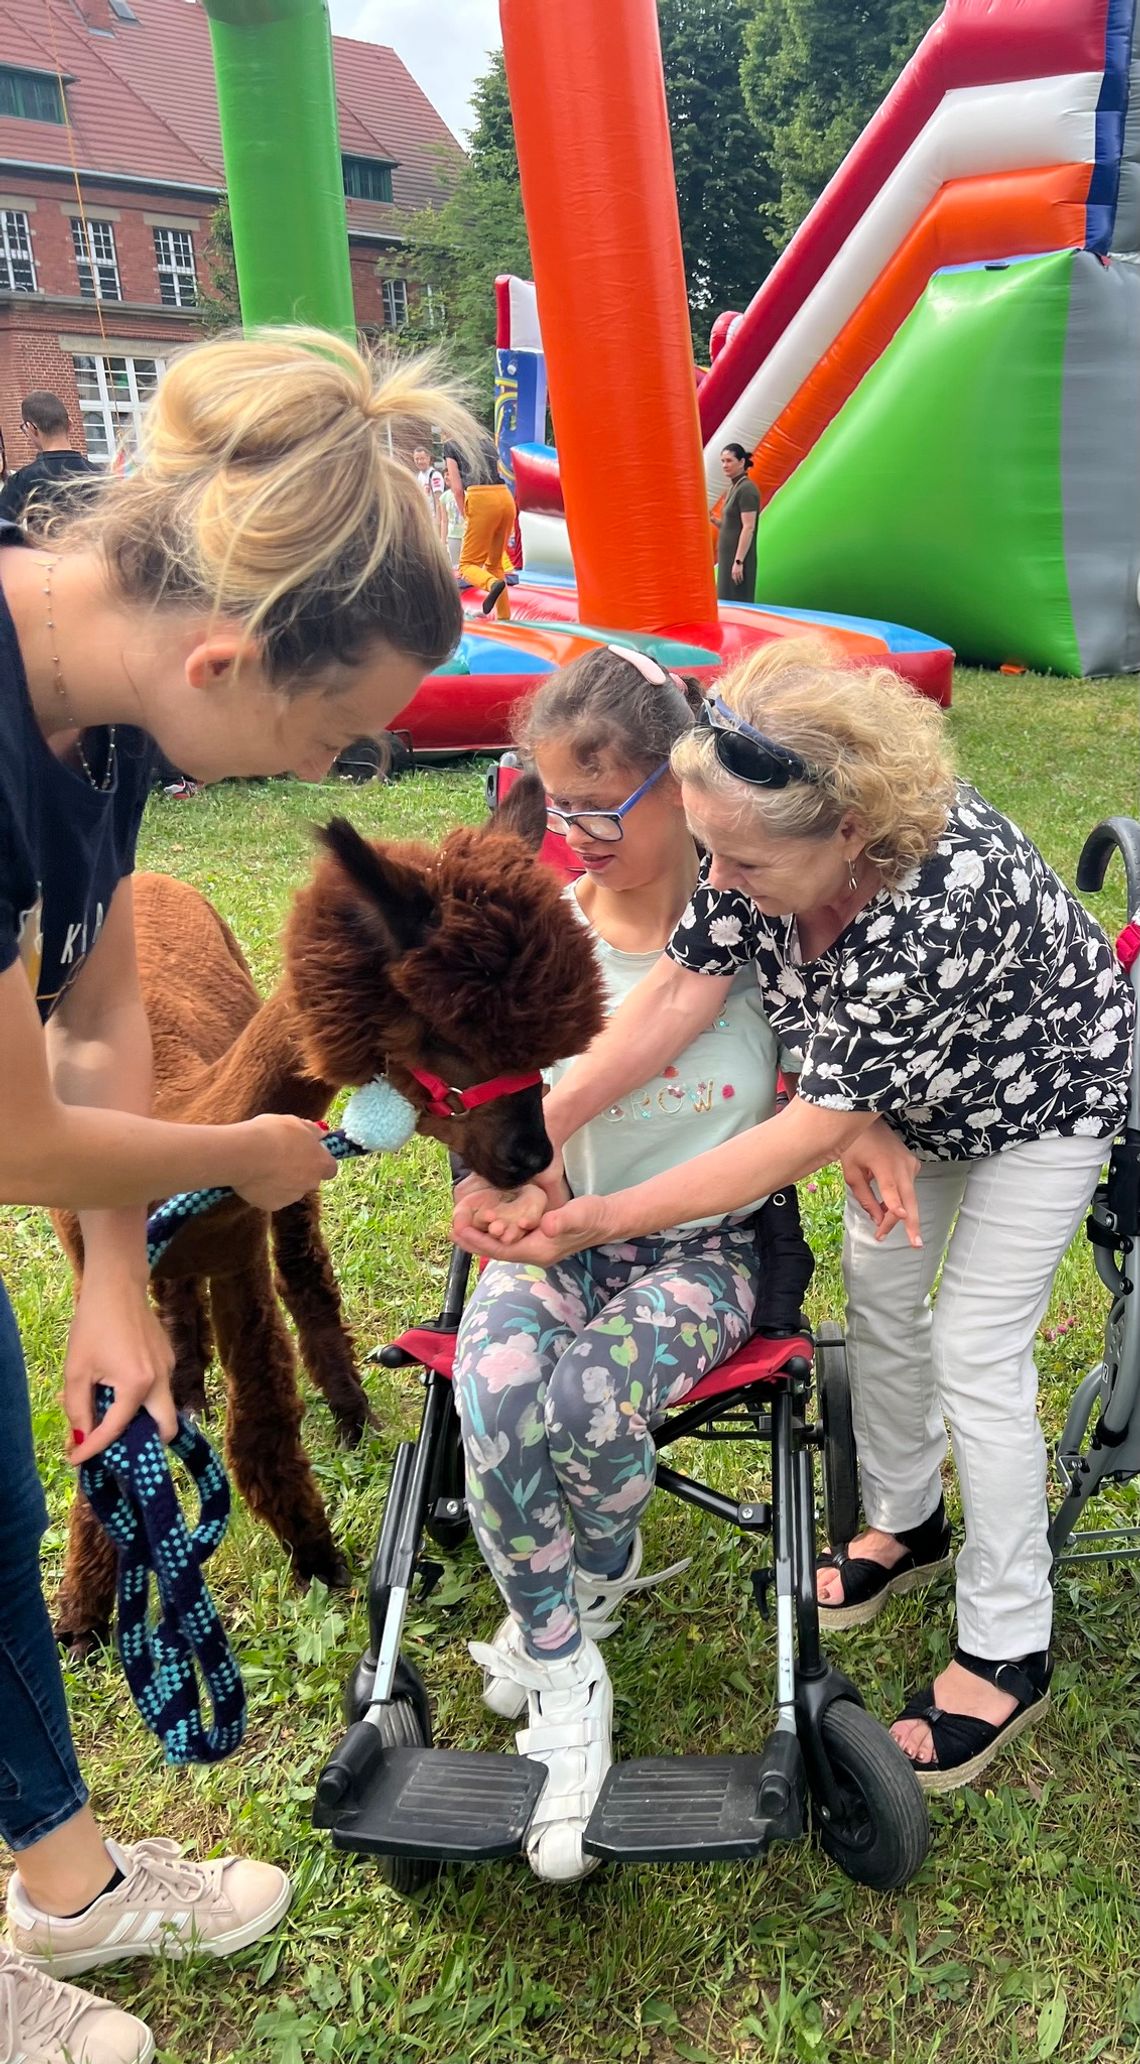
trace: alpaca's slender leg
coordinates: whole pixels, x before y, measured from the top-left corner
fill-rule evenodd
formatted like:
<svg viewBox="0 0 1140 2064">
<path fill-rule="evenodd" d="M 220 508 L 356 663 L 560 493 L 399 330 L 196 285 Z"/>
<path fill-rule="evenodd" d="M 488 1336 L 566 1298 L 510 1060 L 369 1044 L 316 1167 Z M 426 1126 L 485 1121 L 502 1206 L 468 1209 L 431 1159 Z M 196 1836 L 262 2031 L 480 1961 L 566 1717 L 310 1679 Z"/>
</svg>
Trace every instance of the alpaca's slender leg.
<svg viewBox="0 0 1140 2064">
<path fill-rule="evenodd" d="M 83 1661 L 89 1653 L 109 1640 L 114 1603 L 116 1556 L 112 1541 L 98 1522 L 87 1500 L 77 1485 L 69 1512 L 68 1537 L 63 1576 L 56 1604 L 55 1633 L 73 1661 Z"/>
<path fill-rule="evenodd" d="M 319 1196 L 312 1193 L 273 1215 L 272 1225 L 278 1290 L 296 1325 L 304 1366 L 330 1406 L 340 1441 L 349 1446 L 358 1445 L 366 1426 L 377 1424 L 355 1367 L 353 1344 L 343 1318 L 341 1300 L 321 1228 Z"/>
<path fill-rule="evenodd" d="M 276 1300 L 266 1241 L 239 1274 L 211 1277 L 210 1290 L 214 1337 L 228 1387 L 227 1450 L 235 1481 L 255 1516 L 264 1521 L 293 1556 L 297 1575 L 305 1582 L 316 1576 L 332 1587 L 348 1582 L 348 1569 L 336 1546 L 315 1480 L 301 1442 L 302 1405 L 297 1386 L 293 1349 Z"/>
<path fill-rule="evenodd" d="M 153 1286 L 155 1301 L 174 1350 L 172 1385 L 175 1401 L 180 1409 L 199 1417 L 207 1416 L 206 1373 L 212 1356 L 213 1344 L 204 1286 L 197 1277 L 158 1280 Z"/>
</svg>

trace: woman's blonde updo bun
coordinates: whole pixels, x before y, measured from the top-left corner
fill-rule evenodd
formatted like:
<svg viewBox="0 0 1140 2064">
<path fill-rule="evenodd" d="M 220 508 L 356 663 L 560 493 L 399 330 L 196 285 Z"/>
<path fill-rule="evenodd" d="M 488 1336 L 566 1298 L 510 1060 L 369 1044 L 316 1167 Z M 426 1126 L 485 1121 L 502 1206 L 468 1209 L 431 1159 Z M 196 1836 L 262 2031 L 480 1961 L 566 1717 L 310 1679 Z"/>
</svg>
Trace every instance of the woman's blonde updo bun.
<svg viewBox="0 0 1140 2064">
<path fill-rule="evenodd" d="M 464 449 L 473 449 L 480 433 L 431 357 L 383 361 L 329 332 L 298 327 L 225 336 L 193 346 L 171 364 L 143 418 L 137 454 L 127 473 L 110 477 L 89 510 L 64 527 L 59 546 L 99 549 L 116 590 L 133 602 L 199 607 L 239 625 L 262 646 L 264 670 L 282 688 L 331 665 L 356 665 L 379 639 L 430 667 L 445 661 L 457 643 L 463 621 L 455 577 L 426 496 L 397 455 L 437 430 Z"/>
</svg>

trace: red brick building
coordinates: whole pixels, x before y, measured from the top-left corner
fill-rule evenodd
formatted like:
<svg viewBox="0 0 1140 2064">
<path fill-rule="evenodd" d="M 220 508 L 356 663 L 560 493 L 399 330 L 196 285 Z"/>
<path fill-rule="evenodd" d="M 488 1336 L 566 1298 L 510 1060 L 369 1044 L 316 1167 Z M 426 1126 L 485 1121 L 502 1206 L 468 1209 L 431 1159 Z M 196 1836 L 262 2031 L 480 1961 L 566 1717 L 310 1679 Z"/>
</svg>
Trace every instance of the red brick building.
<svg viewBox="0 0 1140 2064">
<path fill-rule="evenodd" d="M 207 19 L 197 0 L 0 0 L 0 423 L 11 467 L 31 456 L 19 427 L 21 397 L 37 386 L 59 393 L 69 410 L 76 440 L 98 461 L 109 457 L 121 432 L 128 433 L 171 352 L 198 333 L 197 303 L 206 275 L 205 242 L 224 180 Z M 384 276 L 383 255 L 398 248 L 397 218 L 439 197 L 441 166 L 459 146 L 393 50 L 337 36 L 334 56 L 357 320 L 367 334 L 406 320 L 408 288 L 395 273 Z"/>
</svg>

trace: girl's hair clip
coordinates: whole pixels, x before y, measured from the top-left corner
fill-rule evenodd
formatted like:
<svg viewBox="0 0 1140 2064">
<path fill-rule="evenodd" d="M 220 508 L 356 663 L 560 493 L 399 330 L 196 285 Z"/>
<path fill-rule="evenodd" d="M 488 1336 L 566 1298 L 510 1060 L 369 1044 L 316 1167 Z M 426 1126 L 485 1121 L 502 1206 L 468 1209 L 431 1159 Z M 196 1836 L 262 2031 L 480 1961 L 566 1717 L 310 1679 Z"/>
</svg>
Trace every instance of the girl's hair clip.
<svg viewBox="0 0 1140 2064">
<path fill-rule="evenodd" d="M 676 675 L 668 672 L 654 659 L 636 648 L 610 643 L 606 650 L 632 664 L 648 684 L 656 686 L 674 685 L 684 693 L 683 685 Z"/>
</svg>

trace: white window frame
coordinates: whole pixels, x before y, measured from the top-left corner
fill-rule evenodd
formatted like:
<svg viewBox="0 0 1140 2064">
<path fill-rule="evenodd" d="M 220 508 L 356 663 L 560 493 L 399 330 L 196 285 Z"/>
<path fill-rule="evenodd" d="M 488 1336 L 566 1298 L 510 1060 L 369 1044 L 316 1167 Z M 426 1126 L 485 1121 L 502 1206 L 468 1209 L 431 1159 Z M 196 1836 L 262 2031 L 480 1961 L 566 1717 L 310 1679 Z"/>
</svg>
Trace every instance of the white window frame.
<svg viewBox="0 0 1140 2064">
<path fill-rule="evenodd" d="M 401 277 L 381 279 L 381 294 L 385 326 L 394 330 L 406 326 L 409 318 L 407 288 L 407 281 Z"/>
<path fill-rule="evenodd" d="M 165 307 L 197 307 L 198 291 L 192 231 L 169 226 L 151 225 L 161 301 Z M 185 253 L 179 251 L 179 242 L 185 246 Z"/>
<path fill-rule="evenodd" d="M 7 208 L 0 210 L 0 255 L 3 267 L 3 283 L 10 292 L 38 292 L 29 217 L 25 211 Z M 16 265 L 27 269 L 30 281 L 25 285 L 16 278 Z"/>
<path fill-rule="evenodd" d="M 122 301 L 122 293 L 113 223 L 108 219 L 72 216 L 71 221 L 72 237 L 81 297 L 101 301 Z M 85 269 L 88 276 L 88 284 L 84 279 Z"/>
<path fill-rule="evenodd" d="M 115 352 L 73 352 L 71 356 L 79 390 L 79 408 L 89 455 L 95 464 L 110 464 L 121 445 L 138 434 L 142 413 L 165 369 L 165 360 L 142 352 L 137 357 Z M 88 360 L 95 370 L 96 399 L 85 398 L 80 380 L 80 363 Z M 113 387 L 110 367 L 121 364 L 126 381 L 126 393 L 119 387 Z M 154 369 L 154 384 L 147 380 L 145 391 L 140 392 L 137 369 L 142 366 Z M 90 426 L 97 426 L 96 448 L 92 449 Z"/>
</svg>

